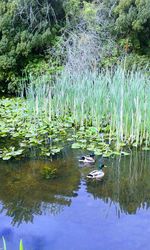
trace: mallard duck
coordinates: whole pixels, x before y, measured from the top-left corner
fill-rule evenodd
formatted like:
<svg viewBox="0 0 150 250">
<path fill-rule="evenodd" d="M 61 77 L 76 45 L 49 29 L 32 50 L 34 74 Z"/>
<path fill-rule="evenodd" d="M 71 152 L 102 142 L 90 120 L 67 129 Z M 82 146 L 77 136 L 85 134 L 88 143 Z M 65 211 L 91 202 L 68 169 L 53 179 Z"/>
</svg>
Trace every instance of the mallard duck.
<svg viewBox="0 0 150 250">
<path fill-rule="evenodd" d="M 103 165 L 105 164 L 100 164 L 98 168 L 98 170 L 94 170 L 87 175 L 87 178 L 90 179 L 102 179 L 100 178 L 104 177 L 105 174 L 102 169 L 107 166 Z"/>
<path fill-rule="evenodd" d="M 79 162 L 88 163 L 94 163 L 95 161 L 95 157 L 94 159 L 95 155 L 94 153 L 86 156 L 82 156 L 79 160 Z"/>
</svg>

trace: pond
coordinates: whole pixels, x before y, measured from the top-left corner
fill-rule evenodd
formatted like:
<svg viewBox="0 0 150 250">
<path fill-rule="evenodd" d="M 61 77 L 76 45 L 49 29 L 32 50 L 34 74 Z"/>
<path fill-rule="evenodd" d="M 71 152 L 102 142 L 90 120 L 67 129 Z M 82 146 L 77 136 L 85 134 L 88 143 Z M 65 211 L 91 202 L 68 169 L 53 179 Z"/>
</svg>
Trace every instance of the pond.
<svg viewBox="0 0 150 250">
<path fill-rule="evenodd" d="M 86 250 L 96 250 L 100 249 L 119 250 L 132 250 L 149 249 L 150 219 L 150 153 L 144 151 L 138 152 L 134 150 L 130 156 L 125 156 L 105 159 L 105 163 L 108 167 L 105 170 L 105 175 L 102 181 L 93 182 L 86 179 L 86 175 L 96 167 L 99 157 L 97 157 L 97 163 L 93 166 L 79 164 L 78 160 L 84 151 L 68 149 L 66 147 L 58 157 L 52 160 L 38 160 L 32 159 L 5 161 L 0 161 L 0 237 L 4 236 L 7 243 L 7 249 L 17 250 L 19 245 L 19 240 L 22 239 L 26 250 Z M 46 166 L 53 166 L 57 167 L 59 173 L 58 178 L 50 180 L 44 180 L 41 175 L 41 170 Z M 0 242 L 0 250 L 2 247 L 2 239 Z"/>
</svg>

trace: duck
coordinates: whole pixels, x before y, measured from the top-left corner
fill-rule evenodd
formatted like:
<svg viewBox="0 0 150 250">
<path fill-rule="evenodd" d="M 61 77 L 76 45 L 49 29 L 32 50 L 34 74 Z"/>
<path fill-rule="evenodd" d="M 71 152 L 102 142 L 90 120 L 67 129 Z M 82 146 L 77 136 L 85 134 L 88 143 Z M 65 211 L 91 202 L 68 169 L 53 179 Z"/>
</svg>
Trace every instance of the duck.
<svg viewBox="0 0 150 250">
<path fill-rule="evenodd" d="M 99 179 L 103 178 L 105 174 L 102 169 L 107 166 L 103 165 L 105 164 L 100 164 L 98 168 L 98 170 L 94 170 L 87 175 L 87 178 L 90 179 Z"/>
<path fill-rule="evenodd" d="M 86 156 L 82 156 L 79 160 L 79 162 L 88 163 L 95 163 L 95 157 L 94 159 L 95 155 L 94 153 L 91 154 Z"/>
</svg>

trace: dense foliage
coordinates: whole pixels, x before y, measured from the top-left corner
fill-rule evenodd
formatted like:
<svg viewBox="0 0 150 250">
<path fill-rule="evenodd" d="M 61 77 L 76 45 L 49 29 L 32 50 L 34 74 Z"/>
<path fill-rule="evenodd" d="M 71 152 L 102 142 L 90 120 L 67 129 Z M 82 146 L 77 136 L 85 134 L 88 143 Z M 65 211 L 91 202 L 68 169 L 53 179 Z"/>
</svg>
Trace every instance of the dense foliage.
<svg viewBox="0 0 150 250">
<path fill-rule="evenodd" d="M 30 1 L 28 0 L 1 0 L 0 5 L 0 78 L 1 84 L 12 82 L 15 82 L 17 77 L 21 75 L 22 71 L 29 63 L 33 62 L 33 64 L 42 61 L 44 62 L 46 59 L 44 56 L 45 49 L 51 46 L 56 42 L 59 29 L 59 20 L 63 20 L 64 15 L 62 7 L 62 1 L 60 0 L 55 1 L 43 0 L 39 1 L 35 0 Z"/>
<path fill-rule="evenodd" d="M 23 75 L 30 72 L 40 74 L 46 71 L 55 72 L 58 66 L 67 62 L 71 65 L 79 65 L 77 58 L 80 60 L 80 68 L 85 62 L 92 65 L 92 68 L 106 66 L 114 64 L 124 56 L 128 56 L 129 65 L 137 62 L 143 67 L 148 63 L 150 54 L 150 0 L 84 0 L 31 0 L 0 0 L 0 91 L 9 90 L 14 91 L 20 80 Z M 61 58 L 58 65 L 58 53 Z M 54 52 L 57 50 L 56 55 Z"/>
<path fill-rule="evenodd" d="M 54 84 L 48 84 L 49 75 L 45 75 L 38 78 L 30 77 L 30 84 L 26 91 L 26 99 L 22 98 L 2 98 L 0 101 L 0 140 L 1 144 L 0 159 L 7 160 L 13 158 L 28 157 L 49 158 L 58 153 L 64 148 L 65 142 L 73 148 L 86 149 L 98 155 L 103 155 L 103 157 L 109 157 L 113 155 L 127 155 L 132 147 L 139 147 L 145 150 L 150 150 L 150 128 L 149 124 L 150 118 L 150 113 L 149 109 L 150 105 L 150 86 L 148 83 L 150 79 L 147 75 L 140 72 L 131 71 L 129 74 L 120 67 L 113 71 L 105 71 L 98 74 L 87 72 L 79 75 L 78 73 L 70 74 L 64 71 L 58 75 Z M 47 169 L 47 167 L 41 175 L 47 179 L 57 176 L 55 169 Z"/>
<path fill-rule="evenodd" d="M 140 53 L 141 54 L 146 54 L 150 55 L 150 1 L 148 0 L 121 0 L 115 8 L 115 13 L 117 18 L 116 21 L 116 29 L 118 36 L 122 37 L 124 39 L 124 43 L 126 51 L 127 52 L 133 50 Z"/>
</svg>

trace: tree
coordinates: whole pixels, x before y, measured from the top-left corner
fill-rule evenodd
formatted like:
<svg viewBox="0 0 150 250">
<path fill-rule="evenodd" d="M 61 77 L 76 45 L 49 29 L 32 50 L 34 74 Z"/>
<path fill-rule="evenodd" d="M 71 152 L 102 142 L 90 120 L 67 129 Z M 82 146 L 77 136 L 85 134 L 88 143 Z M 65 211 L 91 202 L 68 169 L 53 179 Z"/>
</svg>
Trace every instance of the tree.
<svg viewBox="0 0 150 250">
<path fill-rule="evenodd" d="M 40 58 L 43 57 L 44 51 L 46 49 L 54 44 L 59 30 L 59 26 L 60 22 L 63 22 L 64 14 L 62 3 L 62 0 L 7 0 L 1 0 L 0 5 L 0 77 L 1 89 L 5 87 L 7 90 L 8 82 L 16 82 L 16 77 L 21 76 L 22 72 L 27 63 L 37 56 Z"/>
<path fill-rule="evenodd" d="M 120 0 L 122 1 L 118 1 L 117 5 L 115 8 L 114 12 L 116 20 L 116 32 L 118 37 L 124 39 L 124 47 L 127 53 L 128 52 L 133 51 L 138 53 L 141 54 L 146 54 L 150 55 L 150 1 L 148 0 Z"/>
</svg>

